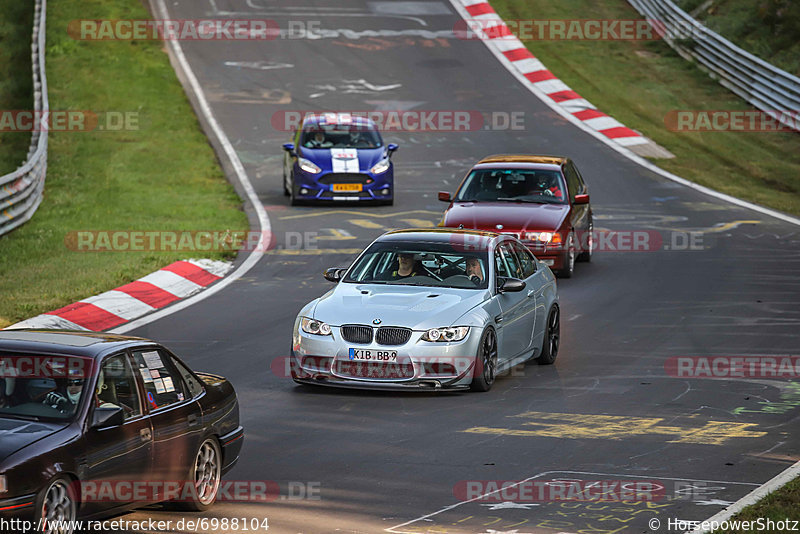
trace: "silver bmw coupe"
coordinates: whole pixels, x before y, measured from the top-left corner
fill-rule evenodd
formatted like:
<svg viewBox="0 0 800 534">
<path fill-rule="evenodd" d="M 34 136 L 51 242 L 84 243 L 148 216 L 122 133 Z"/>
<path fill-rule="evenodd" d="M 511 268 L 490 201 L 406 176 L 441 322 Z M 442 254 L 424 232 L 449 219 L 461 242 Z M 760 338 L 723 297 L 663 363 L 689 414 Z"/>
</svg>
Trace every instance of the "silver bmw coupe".
<svg viewBox="0 0 800 534">
<path fill-rule="evenodd" d="M 442 228 L 402 230 L 385 233 L 368 246 L 348 268 L 329 268 L 323 276 L 337 286 L 303 307 L 295 321 L 291 355 L 291 377 L 299 383 L 368 389 L 467 389 L 489 391 L 498 374 L 533 357 L 539 364 L 552 364 L 558 355 L 560 328 L 558 293 L 553 272 L 514 237 L 491 232 Z"/>
</svg>

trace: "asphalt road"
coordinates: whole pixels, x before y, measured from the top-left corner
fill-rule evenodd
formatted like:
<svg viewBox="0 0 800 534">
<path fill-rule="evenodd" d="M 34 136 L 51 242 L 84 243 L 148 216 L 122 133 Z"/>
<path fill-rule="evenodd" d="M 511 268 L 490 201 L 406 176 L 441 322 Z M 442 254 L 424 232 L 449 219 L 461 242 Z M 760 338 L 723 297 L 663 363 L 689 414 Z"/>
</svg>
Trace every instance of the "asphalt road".
<svg viewBox="0 0 800 534">
<path fill-rule="evenodd" d="M 650 173 L 559 118 L 513 79 L 481 43 L 446 37 L 458 19 L 448 2 L 393 2 L 387 15 L 385 2 L 291 0 L 173 0 L 168 3 L 170 19 L 214 17 L 276 19 L 282 28 L 302 23 L 331 30 L 325 38 L 238 42 L 185 42 L 182 46 L 223 128 L 231 140 L 268 211 L 275 239 L 274 247 L 247 276 L 212 298 L 133 332 L 168 344 L 196 369 L 220 373 L 232 380 L 240 397 L 247 442 L 230 480 L 279 482 L 283 497 L 268 503 L 220 503 L 203 517 L 268 518 L 271 532 L 596 532 L 651 532 L 648 520 L 689 519 L 706 519 L 800 458 L 800 390 L 785 381 L 758 379 L 681 379 L 668 376 L 664 363 L 673 356 L 797 355 L 800 320 L 800 234 L 797 228 L 694 192 Z M 386 229 L 437 224 L 445 205 L 436 200 L 437 190 L 453 190 L 471 164 L 487 154 L 516 152 L 570 155 L 589 183 L 596 225 L 604 229 L 657 231 L 668 247 L 646 252 L 599 252 L 591 264 L 579 264 L 573 279 L 559 281 L 562 306 L 562 348 L 555 366 L 528 365 L 499 380 L 488 394 L 425 395 L 324 390 L 297 386 L 280 372 L 290 344 L 292 321 L 302 305 L 331 287 L 320 275 L 326 267 L 348 265 L 354 254 Z M 286 110 L 365 110 L 398 109 L 523 113 L 525 129 L 436 133 L 388 132 L 384 138 L 401 146 L 395 157 L 398 192 L 394 207 L 289 207 L 281 189 L 281 145 L 289 136 L 270 122 L 274 114 Z M 531 479 L 661 481 L 667 495 L 655 503 L 542 502 L 525 505 L 461 501 L 455 490 L 464 481 Z M 157 507 L 127 515 L 127 519 L 186 517 Z M 698 250 L 679 250 L 685 232 L 702 232 Z M 317 492 L 318 498 L 288 499 L 289 486 Z"/>
</svg>

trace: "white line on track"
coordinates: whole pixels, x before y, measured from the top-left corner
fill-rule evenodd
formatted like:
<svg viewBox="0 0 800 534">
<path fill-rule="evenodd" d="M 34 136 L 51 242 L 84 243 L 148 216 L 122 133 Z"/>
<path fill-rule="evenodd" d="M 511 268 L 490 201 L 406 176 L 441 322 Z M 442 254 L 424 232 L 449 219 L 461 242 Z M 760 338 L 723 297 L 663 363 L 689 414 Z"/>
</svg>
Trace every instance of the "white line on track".
<svg viewBox="0 0 800 534">
<path fill-rule="evenodd" d="M 154 313 L 111 330 L 114 333 L 125 333 L 187 308 L 217 293 L 246 274 L 263 256 L 269 245 L 267 239 L 271 234 L 271 226 L 269 218 L 232 144 L 215 117 L 199 83 L 186 58 L 178 40 L 169 40 L 167 44 L 170 58 L 175 68 L 185 81 L 186 90 L 194 95 L 200 112 L 204 117 L 212 133 L 216 137 L 231 165 L 241 186 L 244 190 L 248 201 L 252 206 L 257 216 L 261 238 L 257 246 L 234 272 L 200 293 Z M 150 0 L 151 5 L 159 18 L 166 20 L 169 16 L 163 0 Z"/>
</svg>

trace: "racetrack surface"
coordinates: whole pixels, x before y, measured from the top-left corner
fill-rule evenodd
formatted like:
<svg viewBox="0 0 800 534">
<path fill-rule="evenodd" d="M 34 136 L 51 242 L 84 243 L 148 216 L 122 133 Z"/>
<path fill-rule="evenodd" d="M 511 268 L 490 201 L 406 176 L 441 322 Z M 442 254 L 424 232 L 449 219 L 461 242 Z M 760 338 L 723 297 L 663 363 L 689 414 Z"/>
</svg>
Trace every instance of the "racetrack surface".
<svg viewBox="0 0 800 534">
<path fill-rule="evenodd" d="M 276 480 L 285 492 L 290 482 L 319 484 L 320 500 L 279 499 L 266 504 L 219 503 L 205 517 L 268 517 L 272 532 L 559 532 L 649 532 L 648 520 L 687 519 L 706 519 L 800 458 L 800 392 L 786 381 L 759 379 L 686 379 L 669 377 L 664 363 L 673 356 L 797 355 L 800 320 L 800 234 L 796 227 L 708 197 L 652 174 L 558 117 L 513 79 L 482 43 L 446 37 L 459 19 L 448 2 L 392 2 L 396 15 L 384 12 L 387 3 L 350 0 L 335 3 L 304 0 L 173 0 L 168 3 L 169 19 L 218 17 L 276 19 L 282 28 L 301 21 L 339 32 L 327 38 L 237 42 L 185 42 L 181 44 L 223 128 L 236 149 L 270 217 L 276 245 L 244 278 L 196 305 L 132 332 L 167 344 L 195 369 L 223 374 L 237 389 L 246 436 L 242 457 L 228 480 Z M 491 153 L 564 154 L 573 158 L 589 184 L 596 228 L 659 232 L 670 246 L 673 232 L 702 232 L 702 249 L 597 253 L 591 264 L 577 264 L 575 278 L 559 281 L 562 312 L 562 346 L 555 366 L 529 364 L 498 381 L 488 394 L 402 394 L 302 388 L 274 371 L 288 354 L 294 317 L 302 305 L 332 287 L 320 275 L 326 267 L 347 266 L 355 253 L 386 229 L 437 224 L 446 205 L 435 200 L 437 190 L 453 191 L 472 163 Z M 394 158 L 397 193 L 394 207 L 289 207 L 281 189 L 282 155 L 280 146 L 290 135 L 272 127 L 272 114 L 286 110 L 406 109 L 524 113 L 525 130 L 383 134 L 386 141 L 401 144 Z M 667 496 L 656 504 L 548 502 L 518 506 L 471 502 L 416 520 L 460 502 L 453 489 L 462 481 L 531 479 L 654 480 L 663 482 Z M 176 519 L 187 515 L 157 508 L 131 513 L 126 518 Z M 303 234 L 309 233 L 304 249 L 285 250 Z M 398 36 L 360 34 L 366 30 L 401 30 Z"/>
</svg>

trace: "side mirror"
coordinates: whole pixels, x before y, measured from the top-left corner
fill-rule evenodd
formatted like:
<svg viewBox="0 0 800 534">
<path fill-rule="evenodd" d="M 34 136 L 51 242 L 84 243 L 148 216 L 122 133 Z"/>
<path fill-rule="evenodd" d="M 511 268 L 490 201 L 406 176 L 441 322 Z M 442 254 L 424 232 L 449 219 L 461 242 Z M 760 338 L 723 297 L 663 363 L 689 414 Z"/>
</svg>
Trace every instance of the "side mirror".
<svg viewBox="0 0 800 534">
<path fill-rule="evenodd" d="M 99 407 L 95 408 L 92 419 L 91 426 L 93 428 L 104 428 L 108 427 L 119 426 L 124 423 L 124 416 L 123 409 L 119 406 L 114 406 L 112 407 Z"/>
<path fill-rule="evenodd" d="M 587 194 L 581 194 L 575 196 L 573 203 L 574 204 L 576 205 L 589 204 L 590 200 L 590 196 Z"/>
<path fill-rule="evenodd" d="M 343 268 L 330 268 L 325 271 L 323 275 L 325 279 L 331 282 L 337 283 L 341 280 L 345 273 L 347 269 Z"/>
<path fill-rule="evenodd" d="M 526 283 L 522 280 L 512 278 L 498 277 L 497 289 L 499 293 L 512 292 L 520 292 L 526 287 Z"/>
<path fill-rule="evenodd" d="M 444 192 L 440 191 L 438 194 L 438 200 L 440 201 L 447 202 L 451 202 L 451 194 L 448 192 Z"/>
<path fill-rule="evenodd" d="M 286 143 L 282 145 L 282 148 L 290 154 L 290 155 L 294 156 L 298 155 L 295 152 L 295 145 L 292 143 Z"/>
<path fill-rule="evenodd" d="M 388 151 L 390 155 L 399 149 L 399 145 L 394 143 L 389 143 L 387 146 Z"/>
</svg>

